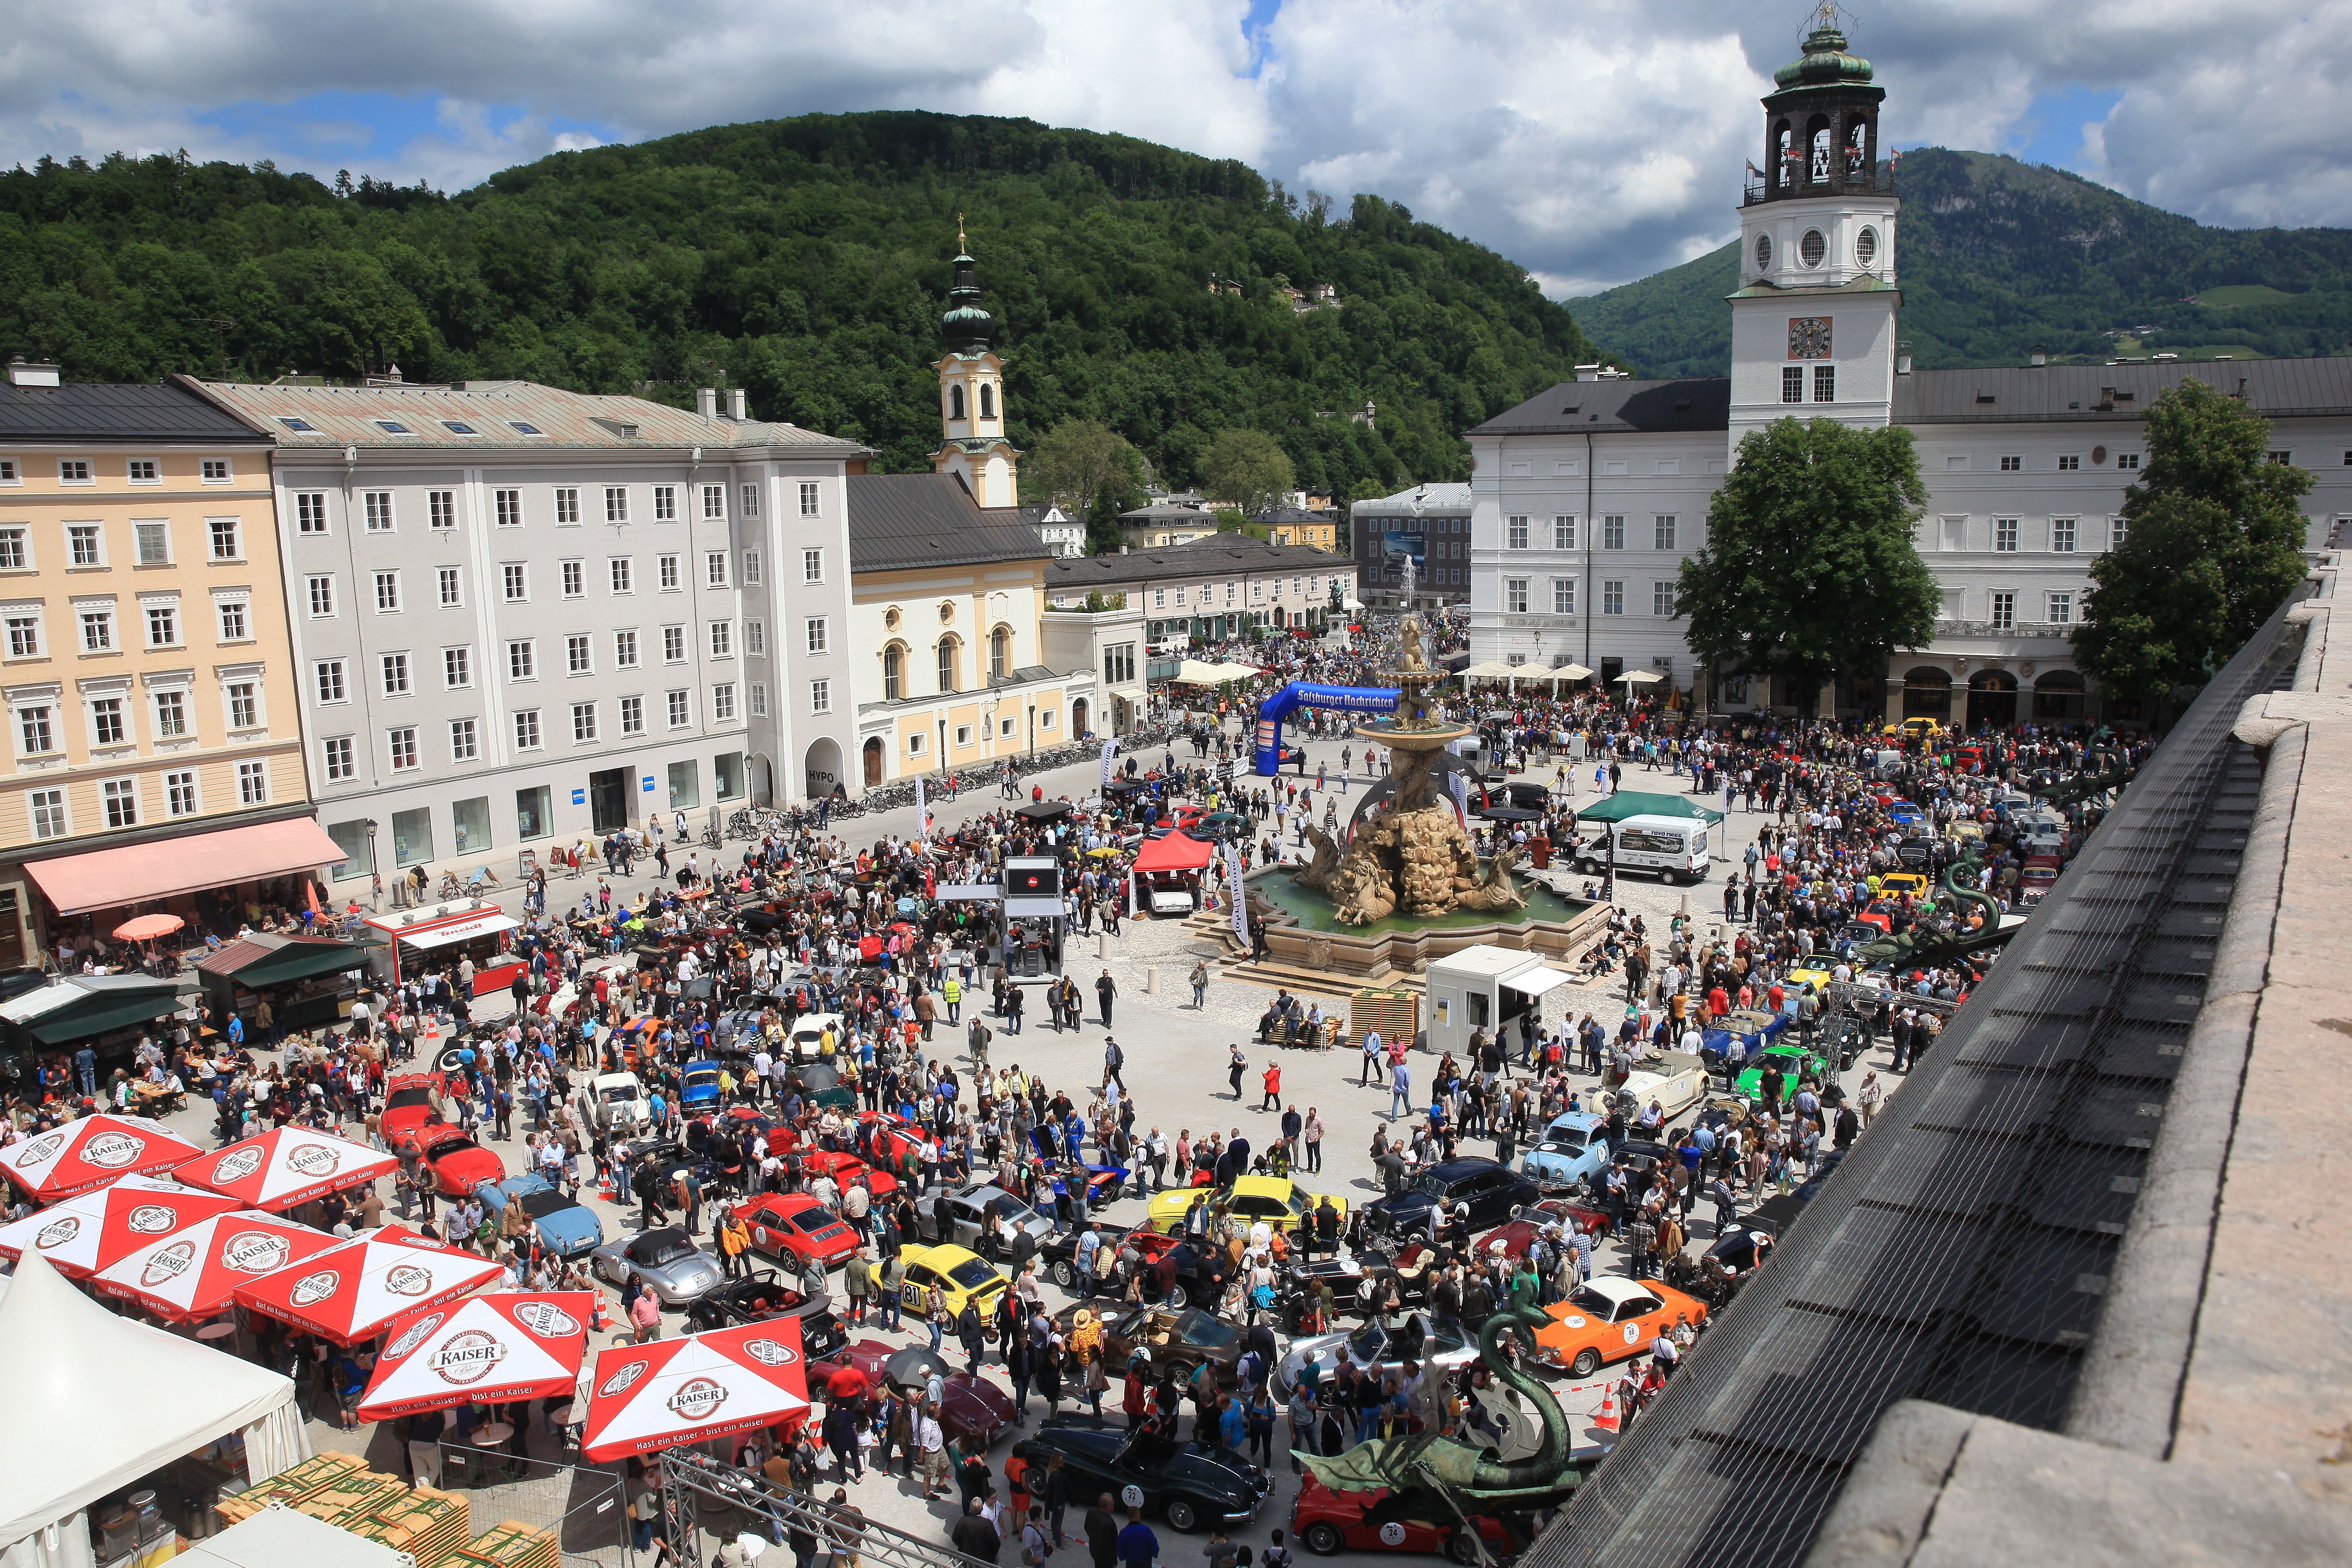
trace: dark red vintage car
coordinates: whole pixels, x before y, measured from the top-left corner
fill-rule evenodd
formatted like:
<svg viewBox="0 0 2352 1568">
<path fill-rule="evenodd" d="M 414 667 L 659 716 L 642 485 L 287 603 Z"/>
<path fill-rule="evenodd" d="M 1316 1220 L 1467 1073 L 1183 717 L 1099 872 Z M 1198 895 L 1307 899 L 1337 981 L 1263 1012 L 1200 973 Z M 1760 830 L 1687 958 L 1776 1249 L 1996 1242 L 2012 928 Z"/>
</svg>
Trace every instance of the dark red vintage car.
<svg viewBox="0 0 2352 1568">
<path fill-rule="evenodd" d="M 852 1371 L 845 1392 L 921 1385 L 933 1372 L 942 1376 L 940 1423 L 944 1436 L 951 1441 L 975 1434 L 991 1446 L 1014 1425 L 1015 1412 L 1010 1394 L 986 1379 L 953 1370 L 946 1360 L 926 1345 L 895 1346 L 865 1338 L 825 1359 L 808 1362 L 808 1384 L 813 1395 L 832 1393 L 841 1373 Z"/>
<path fill-rule="evenodd" d="M 1304 1477 L 1291 1512 L 1290 1531 L 1307 1550 L 1320 1555 L 1333 1555 L 1344 1550 L 1420 1552 L 1444 1555 L 1456 1563 L 1470 1564 L 1480 1558 L 1454 1507 L 1426 1489 L 1334 1491 L 1310 1473 Z M 1475 1521 L 1491 1561 L 1507 1561 L 1517 1550 L 1501 1520 L 1477 1515 Z"/>
</svg>

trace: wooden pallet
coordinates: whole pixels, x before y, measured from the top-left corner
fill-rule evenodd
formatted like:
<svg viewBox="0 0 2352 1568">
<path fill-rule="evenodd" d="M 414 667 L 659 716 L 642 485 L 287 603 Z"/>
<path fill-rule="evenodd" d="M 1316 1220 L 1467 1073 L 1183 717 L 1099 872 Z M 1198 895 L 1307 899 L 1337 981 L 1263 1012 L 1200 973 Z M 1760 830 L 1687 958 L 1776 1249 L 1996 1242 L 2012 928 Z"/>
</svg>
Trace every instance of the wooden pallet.
<svg viewBox="0 0 2352 1568">
<path fill-rule="evenodd" d="M 433 1568 L 467 1547 L 471 1537 L 470 1505 L 465 1497 L 418 1486 L 382 1505 L 373 1515 L 374 1522 L 407 1531 L 411 1543 L 405 1549 L 415 1558 L 419 1568 Z"/>
<path fill-rule="evenodd" d="M 560 1568 L 556 1539 L 551 1532 L 514 1521 L 507 1521 L 489 1531 L 456 1556 L 455 1562 L 445 1568 Z"/>
<path fill-rule="evenodd" d="M 1350 996 L 1350 1037 L 1360 1045 L 1368 1032 L 1376 1028 L 1385 1043 L 1402 1038 L 1409 1045 L 1418 1034 L 1421 997 L 1417 992 L 1394 987 L 1358 989 Z"/>
</svg>

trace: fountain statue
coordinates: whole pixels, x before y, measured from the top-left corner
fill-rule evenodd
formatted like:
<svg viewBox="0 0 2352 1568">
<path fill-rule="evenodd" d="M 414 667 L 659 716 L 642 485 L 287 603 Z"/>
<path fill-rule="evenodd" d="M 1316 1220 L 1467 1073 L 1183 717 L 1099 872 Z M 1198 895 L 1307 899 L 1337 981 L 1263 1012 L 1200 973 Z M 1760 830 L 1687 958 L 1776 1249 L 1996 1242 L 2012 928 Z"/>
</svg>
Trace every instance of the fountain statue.
<svg viewBox="0 0 2352 1568">
<path fill-rule="evenodd" d="M 1388 673 L 1400 693 L 1393 717 L 1355 728 L 1359 738 L 1390 747 L 1392 794 L 1385 810 L 1360 823 L 1336 863 L 1328 839 L 1298 881 L 1328 891 L 1342 924 L 1368 925 L 1399 911 L 1432 918 L 1458 910 L 1523 909 L 1527 899 L 1511 884 L 1511 850 L 1503 850 L 1483 868 L 1453 802 L 1443 794 L 1437 763 L 1448 743 L 1471 732 L 1468 726 L 1447 721 L 1429 693 L 1443 675 L 1430 668 L 1423 648 L 1420 621 L 1411 611 L 1413 568 L 1409 557 L 1402 567 L 1406 613 L 1401 624 L 1402 648 L 1397 668 Z"/>
</svg>

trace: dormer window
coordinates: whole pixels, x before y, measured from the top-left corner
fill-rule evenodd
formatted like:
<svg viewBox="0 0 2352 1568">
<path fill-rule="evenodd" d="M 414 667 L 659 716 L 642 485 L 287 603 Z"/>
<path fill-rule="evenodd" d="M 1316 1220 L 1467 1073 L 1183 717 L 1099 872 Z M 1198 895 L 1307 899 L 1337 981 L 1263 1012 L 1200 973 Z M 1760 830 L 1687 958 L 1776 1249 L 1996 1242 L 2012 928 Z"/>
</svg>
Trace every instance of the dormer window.
<svg viewBox="0 0 2352 1568">
<path fill-rule="evenodd" d="M 404 435 L 413 433 L 405 425 L 396 420 L 387 419 L 376 419 L 372 422 L 387 434 Z"/>
<path fill-rule="evenodd" d="M 509 426 L 518 433 L 527 437 L 543 437 L 544 433 L 534 426 L 525 421 L 509 421 Z"/>
<path fill-rule="evenodd" d="M 305 419 L 295 416 L 279 416 L 279 422 L 289 429 L 299 432 L 314 432 L 316 427 Z"/>
<path fill-rule="evenodd" d="M 475 437 L 479 434 L 473 426 L 464 421 L 455 420 L 444 420 L 440 422 L 445 429 L 453 434 L 467 437 Z"/>
</svg>

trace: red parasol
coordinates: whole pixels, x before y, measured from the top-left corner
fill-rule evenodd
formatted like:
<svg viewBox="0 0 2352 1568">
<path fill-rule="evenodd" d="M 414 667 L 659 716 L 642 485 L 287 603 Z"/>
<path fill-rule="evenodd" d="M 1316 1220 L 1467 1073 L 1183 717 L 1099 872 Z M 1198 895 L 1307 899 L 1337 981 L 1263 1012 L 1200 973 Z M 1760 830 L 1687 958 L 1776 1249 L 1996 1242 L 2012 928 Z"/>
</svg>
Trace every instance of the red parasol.
<svg viewBox="0 0 2352 1568">
<path fill-rule="evenodd" d="M 787 1318 L 647 1344 L 610 1347 L 599 1353 L 582 1448 L 583 1457 L 594 1464 L 799 1420 L 810 1411 L 799 1321 Z"/>
<path fill-rule="evenodd" d="M 396 1157 L 317 1131 L 289 1126 L 273 1129 L 185 1163 L 173 1173 L 183 1180 L 239 1199 L 256 1208 L 279 1212 L 343 1188 L 369 1184 L 398 1168 Z"/>
<path fill-rule="evenodd" d="M 202 1152 L 161 1123 L 142 1117 L 103 1114 L 82 1118 L 40 1136 L 0 1149 L 0 1171 L 37 1201 L 47 1203 L 104 1186 L 128 1173 L 154 1173 L 174 1168 Z"/>
<path fill-rule="evenodd" d="M 407 1313 L 393 1324 L 357 1414 L 362 1422 L 472 1403 L 500 1403 L 570 1394 L 585 1357 L 587 1321 L 596 1307 L 595 1292 L 506 1292 L 478 1297 L 451 1306 Z"/>
</svg>

